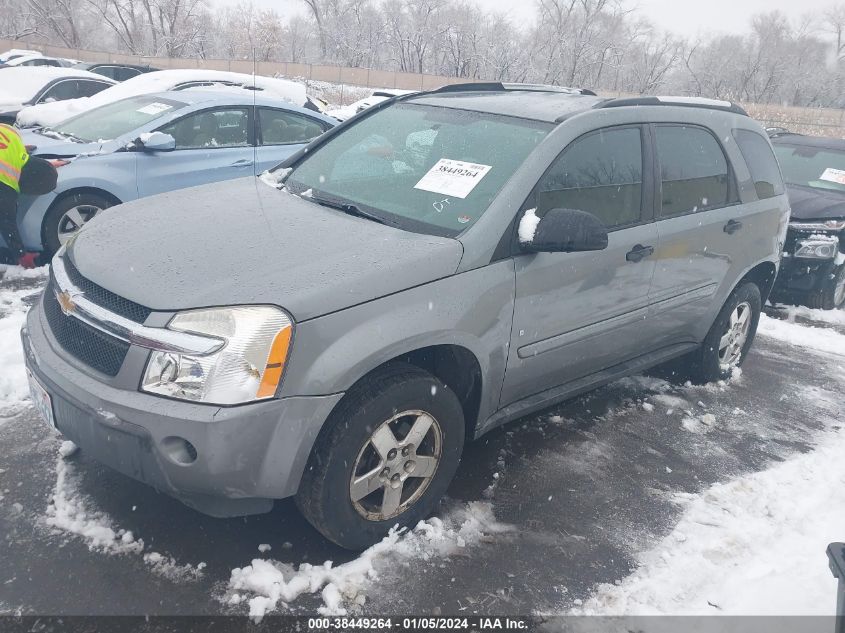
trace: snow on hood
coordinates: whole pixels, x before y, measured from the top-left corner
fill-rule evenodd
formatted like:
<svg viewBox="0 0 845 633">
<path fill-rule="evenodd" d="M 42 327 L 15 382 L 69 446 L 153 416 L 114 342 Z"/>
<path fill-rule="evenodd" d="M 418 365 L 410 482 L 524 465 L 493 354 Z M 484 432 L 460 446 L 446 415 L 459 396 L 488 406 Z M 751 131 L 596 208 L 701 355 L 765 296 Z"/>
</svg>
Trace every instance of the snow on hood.
<svg viewBox="0 0 845 633">
<path fill-rule="evenodd" d="M 59 157 L 68 157 L 101 153 L 104 144 L 99 142 L 81 143 L 75 142 L 67 138 L 53 138 L 32 130 L 20 130 L 22 139 L 27 146 L 32 146 L 36 148 L 31 154 L 36 156 Z"/>
<path fill-rule="evenodd" d="M 105 90 L 93 96 L 25 107 L 18 115 L 17 122 L 21 127 L 44 126 L 54 126 L 82 112 L 126 98 L 146 94 L 169 91 L 188 81 L 221 82 L 232 82 L 250 86 L 254 85 L 261 90 L 260 95 L 276 97 L 295 105 L 300 106 L 306 102 L 306 90 L 303 84 L 287 80 L 232 72 L 197 69 L 155 71 L 139 75 Z"/>
<path fill-rule="evenodd" d="M 204 306 L 267 303 L 284 307 L 299 321 L 356 305 L 454 274 L 463 253 L 458 240 L 408 232 L 329 209 L 264 184 L 253 177 L 170 192 L 121 205 L 91 221 L 74 241 L 68 252 L 79 271 L 98 285 L 155 310 L 181 310 Z"/>
</svg>

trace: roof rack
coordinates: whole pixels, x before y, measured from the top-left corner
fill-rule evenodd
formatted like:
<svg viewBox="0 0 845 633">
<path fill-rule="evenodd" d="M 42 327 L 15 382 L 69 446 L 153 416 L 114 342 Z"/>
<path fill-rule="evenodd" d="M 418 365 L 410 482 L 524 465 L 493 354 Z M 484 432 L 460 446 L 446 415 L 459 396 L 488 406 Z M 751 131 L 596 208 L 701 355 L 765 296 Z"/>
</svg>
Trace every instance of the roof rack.
<svg viewBox="0 0 845 633">
<path fill-rule="evenodd" d="M 782 136 L 791 135 L 800 135 L 799 133 L 793 132 L 783 127 L 776 126 L 772 127 L 766 127 L 765 130 L 767 134 L 770 138 L 774 138 Z"/>
<path fill-rule="evenodd" d="M 502 82 L 477 82 L 475 83 L 459 83 L 446 85 L 432 91 L 433 93 L 456 92 L 494 92 L 517 91 L 548 92 L 577 95 L 585 95 L 596 96 L 596 93 L 588 89 L 539 84 L 508 83 Z"/>
<path fill-rule="evenodd" d="M 748 116 L 747 112 L 740 106 L 729 101 L 720 100 L 698 97 L 670 96 L 646 96 L 644 97 L 620 98 L 610 99 L 597 104 L 594 108 L 607 108 L 633 106 L 669 106 L 692 107 L 711 109 L 734 113 L 739 115 Z"/>
</svg>

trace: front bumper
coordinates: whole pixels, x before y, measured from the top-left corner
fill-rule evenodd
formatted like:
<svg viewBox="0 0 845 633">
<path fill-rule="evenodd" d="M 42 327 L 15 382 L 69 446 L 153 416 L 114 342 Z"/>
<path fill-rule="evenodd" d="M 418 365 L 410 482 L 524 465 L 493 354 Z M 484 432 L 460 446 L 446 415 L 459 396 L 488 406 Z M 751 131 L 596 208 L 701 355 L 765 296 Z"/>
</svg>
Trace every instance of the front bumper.
<svg viewBox="0 0 845 633">
<path fill-rule="evenodd" d="M 773 292 L 774 296 L 811 293 L 822 290 L 826 282 L 830 280 L 839 266 L 845 263 L 845 254 L 838 250 L 843 247 L 839 243 L 835 256 L 828 258 L 804 257 L 795 255 L 803 244 L 817 241 L 813 236 L 803 233 L 789 230 L 784 252 Z M 825 236 L 821 242 L 832 237 Z"/>
<path fill-rule="evenodd" d="M 309 397 L 292 397 L 233 407 L 219 407 L 172 400 L 114 387 L 96 379 L 65 360 L 61 349 L 49 330 L 39 303 L 30 311 L 21 335 L 27 366 L 51 396 L 57 429 L 95 460 L 177 498 L 199 511 L 215 516 L 233 516 L 270 511 L 273 499 L 294 495 L 318 432 L 343 394 Z M 167 448 L 170 438 L 186 439 L 196 450 L 196 459 L 188 464 L 173 458 Z"/>
</svg>

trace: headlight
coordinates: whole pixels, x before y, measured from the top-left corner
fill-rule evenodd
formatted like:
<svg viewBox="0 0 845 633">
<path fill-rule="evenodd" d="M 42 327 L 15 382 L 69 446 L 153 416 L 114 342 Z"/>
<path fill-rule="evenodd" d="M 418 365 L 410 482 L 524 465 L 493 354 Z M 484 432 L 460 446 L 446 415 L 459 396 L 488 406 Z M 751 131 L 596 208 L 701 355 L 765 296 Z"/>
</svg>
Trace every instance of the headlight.
<svg viewBox="0 0 845 633">
<path fill-rule="evenodd" d="M 845 229 L 845 220 L 828 220 L 826 221 L 804 222 L 790 222 L 789 227 L 795 230 L 806 231 L 839 231 Z"/>
<path fill-rule="evenodd" d="M 826 239 L 822 238 L 814 239 L 798 240 L 794 256 L 798 258 L 831 259 L 835 257 L 838 252 L 838 240 L 834 237 Z"/>
<path fill-rule="evenodd" d="M 142 391 L 175 398 L 212 404 L 227 405 L 244 403 L 273 397 L 281 380 L 287 358 L 293 328 L 291 318 L 281 309 L 270 306 L 242 306 L 236 307 L 193 310 L 177 314 L 168 325 L 168 329 L 216 337 L 225 340 L 224 348 L 205 357 L 155 351 L 150 354 L 142 384 Z"/>
</svg>

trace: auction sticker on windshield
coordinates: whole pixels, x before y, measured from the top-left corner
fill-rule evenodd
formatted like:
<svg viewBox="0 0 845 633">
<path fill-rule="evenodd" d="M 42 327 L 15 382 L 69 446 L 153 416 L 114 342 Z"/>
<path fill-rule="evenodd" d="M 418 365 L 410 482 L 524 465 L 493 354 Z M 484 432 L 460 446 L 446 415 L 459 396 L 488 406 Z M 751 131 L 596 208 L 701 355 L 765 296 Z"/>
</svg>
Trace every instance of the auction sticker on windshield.
<svg viewBox="0 0 845 633">
<path fill-rule="evenodd" d="M 172 108 L 172 106 L 168 104 L 158 102 L 154 102 L 138 109 L 137 112 L 145 114 L 154 115 L 159 114 L 163 112 Z"/>
<path fill-rule="evenodd" d="M 821 180 L 823 180 L 840 184 L 845 185 L 845 170 L 841 170 L 832 168 L 827 168 L 820 177 Z"/>
<path fill-rule="evenodd" d="M 456 197 L 462 199 L 469 195 L 486 174 L 490 171 L 492 166 L 442 158 L 418 181 L 414 188 L 435 193 Z"/>
</svg>

